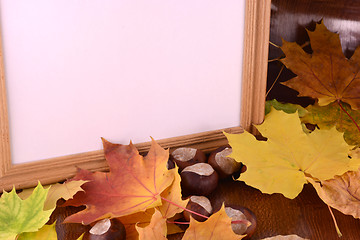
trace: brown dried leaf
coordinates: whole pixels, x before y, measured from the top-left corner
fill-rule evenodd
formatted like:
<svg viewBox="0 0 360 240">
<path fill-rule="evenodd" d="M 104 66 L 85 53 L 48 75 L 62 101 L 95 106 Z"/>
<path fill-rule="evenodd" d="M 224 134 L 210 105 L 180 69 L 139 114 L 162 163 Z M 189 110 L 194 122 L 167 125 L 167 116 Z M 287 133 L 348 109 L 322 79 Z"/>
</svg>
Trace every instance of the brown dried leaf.
<svg viewBox="0 0 360 240">
<path fill-rule="evenodd" d="M 319 105 L 324 106 L 335 101 L 342 101 L 350 104 L 353 109 L 360 109 L 360 85 L 359 48 L 357 48 L 353 58 L 349 60 L 345 57 L 342 51 L 339 35 L 331 32 L 326 29 L 325 25 L 322 23 L 317 25 L 314 32 L 308 32 L 313 53 L 311 54 L 306 53 L 298 44 L 284 41 L 281 48 L 287 57 L 281 60 L 283 64 L 294 72 L 298 76 L 282 84 L 298 91 L 300 96 L 308 96 L 319 99 Z"/>
<path fill-rule="evenodd" d="M 356 218 L 360 218 L 360 171 L 350 171 L 340 176 L 336 176 L 332 179 L 320 182 L 310 178 L 307 180 L 313 185 L 317 192 L 320 198 L 328 205 L 338 210 L 347 215 L 351 215 Z"/>
</svg>

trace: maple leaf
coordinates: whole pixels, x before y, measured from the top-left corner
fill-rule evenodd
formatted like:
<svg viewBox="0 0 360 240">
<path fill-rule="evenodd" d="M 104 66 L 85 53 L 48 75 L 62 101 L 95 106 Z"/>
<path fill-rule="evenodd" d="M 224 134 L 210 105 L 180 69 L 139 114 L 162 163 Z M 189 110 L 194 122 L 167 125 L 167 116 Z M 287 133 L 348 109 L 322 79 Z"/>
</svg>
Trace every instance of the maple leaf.
<svg viewBox="0 0 360 240">
<path fill-rule="evenodd" d="M 50 188 L 49 189 L 44 205 L 44 210 L 48 210 L 53 209 L 56 207 L 56 203 L 61 197 L 62 199 L 67 200 L 71 198 L 79 191 L 83 191 L 84 190 L 80 187 L 87 181 L 83 181 L 79 180 L 80 181 L 73 181 L 66 183 L 61 184 L 59 183 L 43 187 L 46 189 Z M 20 193 L 18 195 L 21 199 L 25 199 L 31 195 L 34 190 L 34 188 L 30 188 L 24 190 Z"/>
<path fill-rule="evenodd" d="M 178 168 L 176 165 L 175 171 L 174 180 L 171 186 L 168 188 L 161 194 L 162 198 L 162 205 L 156 208 L 161 212 L 163 217 L 165 218 L 169 218 L 173 217 L 176 213 L 179 213 L 183 211 L 187 204 L 189 200 L 190 199 L 184 200 L 182 200 L 181 187 L 180 185 L 181 179 L 180 175 L 178 173 Z"/>
<path fill-rule="evenodd" d="M 51 225 L 45 225 L 37 231 L 35 232 L 28 232 L 20 234 L 17 240 L 37 240 L 41 239 L 46 240 L 56 240 L 58 239 L 55 227 L 55 222 Z"/>
<path fill-rule="evenodd" d="M 186 230 L 182 240 L 199 240 L 222 239 L 233 240 L 241 239 L 247 235 L 238 235 L 233 232 L 231 225 L 231 218 L 226 215 L 224 204 L 221 209 L 217 212 L 211 215 L 207 220 L 203 222 L 199 222 L 190 217 L 190 224 L 188 229 Z"/>
<path fill-rule="evenodd" d="M 271 113 L 270 112 L 272 107 L 276 109 L 277 110 L 281 110 L 287 113 L 293 113 L 298 112 L 299 117 L 302 117 L 306 115 L 307 114 L 307 110 L 301 106 L 296 104 L 285 103 L 281 103 L 279 102 L 275 99 L 267 101 L 266 100 L 265 107 L 265 114 Z"/>
<path fill-rule="evenodd" d="M 84 233 L 77 239 L 78 240 L 83 240 Z"/>
<path fill-rule="evenodd" d="M 309 96 L 313 98 L 317 98 L 320 106 L 326 105 L 334 101 L 342 101 L 350 104 L 353 109 L 360 109 L 360 82 L 359 65 L 360 61 L 359 52 L 359 47 L 354 54 L 354 57 L 349 60 L 345 57 L 342 51 L 339 35 L 328 31 L 323 23 L 317 25 L 314 32 L 308 31 L 311 47 L 313 51 L 311 55 L 307 53 L 297 44 L 284 41 L 281 48 L 286 57 L 280 61 L 288 68 L 292 70 L 297 76 L 289 81 L 281 83 L 298 91 L 300 96 Z"/>
<path fill-rule="evenodd" d="M 162 199 L 162 205 L 156 208 L 162 215 L 164 219 L 172 218 L 175 214 L 183 211 L 187 204 L 188 200 L 182 200 L 180 181 L 181 179 L 178 173 L 178 169 L 176 166 L 175 171 L 174 180 L 172 184 L 166 189 L 161 193 Z M 150 224 L 151 219 L 154 213 L 154 207 L 144 212 L 140 212 L 130 215 L 118 218 L 122 222 L 125 227 L 127 235 L 127 239 L 138 239 L 139 235 L 137 231 L 135 226 L 141 227 L 145 227 Z M 167 227 L 169 234 L 172 233 L 183 232 L 176 225 L 171 223 L 172 224 L 167 224 Z"/>
<path fill-rule="evenodd" d="M 320 198 L 328 205 L 338 210 L 347 215 L 351 215 L 356 218 L 360 218 L 360 171 L 349 171 L 340 176 L 335 176 L 334 179 L 331 179 L 324 181 L 319 182 L 312 179 L 308 180 L 315 188 Z"/>
<path fill-rule="evenodd" d="M 129 240 L 135 240 L 139 239 L 139 235 L 137 230 L 135 226 L 141 227 L 145 227 L 149 225 L 152 217 L 155 211 L 155 208 L 151 208 L 143 212 L 139 212 L 129 215 L 118 218 L 119 221 L 124 225 L 126 232 L 126 239 Z"/>
<path fill-rule="evenodd" d="M 0 239 L 5 240 L 15 239 L 18 234 L 25 232 L 32 232 L 36 231 L 44 225 L 48 220 L 50 216 L 54 209 L 43 211 L 44 205 L 45 200 L 47 196 L 48 190 L 43 188 L 40 183 L 39 183 L 32 193 L 27 199 L 23 200 L 16 194 L 15 188 L 9 193 L 4 191 L 0 199 Z"/>
<path fill-rule="evenodd" d="M 105 157 L 108 163 L 110 169 L 110 173 L 97 172 L 93 173 L 86 170 L 79 170 L 73 180 L 81 180 L 90 181 L 82 186 L 85 192 L 78 192 L 73 199 L 69 199 L 65 204 L 75 206 L 86 205 L 86 209 L 66 218 L 64 222 L 74 222 L 86 224 L 105 218 L 112 218 L 124 216 L 161 205 L 161 198 L 160 194 L 173 182 L 174 178 L 175 170 L 168 170 L 166 165 L 168 160 L 169 154 L 168 150 L 163 150 L 153 139 L 150 150 L 145 158 L 140 155 L 133 144 L 127 145 L 113 144 L 103 139 Z"/>
<path fill-rule="evenodd" d="M 299 105 L 295 104 L 285 103 L 281 103 L 279 102 L 275 99 L 267 101 L 266 100 L 265 107 L 265 113 L 266 115 L 270 112 L 272 108 L 275 108 L 277 110 L 281 110 L 285 112 L 286 113 L 293 113 L 297 112 L 300 118 L 301 117 L 302 118 L 304 116 L 308 113 L 306 109 Z M 307 128 L 305 124 L 303 122 L 302 127 L 304 132 L 306 133 L 310 133 L 311 131 Z"/>
<path fill-rule="evenodd" d="M 179 233 L 183 233 L 185 231 L 179 227 L 179 226 L 174 223 L 171 223 L 167 222 L 167 234 L 170 235 Z M 181 216 L 182 217 L 177 217 L 176 219 L 174 218 L 168 219 L 168 221 L 175 220 L 177 220 L 183 217 Z"/>
<path fill-rule="evenodd" d="M 139 240 L 161 240 L 161 239 L 165 240 L 167 235 L 167 229 L 166 218 L 164 218 L 162 214 L 159 210 L 155 210 L 155 213 L 153 214 L 149 225 L 143 228 L 141 227 L 135 226 L 139 234 Z"/>
<path fill-rule="evenodd" d="M 308 112 L 301 117 L 301 122 L 315 124 L 321 129 L 329 129 L 335 126 L 337 130 L 344 133 L 344 138 L 346 142 L 350 145 L 360 145 L 360 135 L 358 131 L 357 127 L 353 122 L 350 117 L 341 110 L 336 102 L 328 105 L 327 106 L 311 105 L 306 108 L 307 111 Z M 360 122 L 360 111 L 352 110 L 348 104 L 342 104 L 345 111 L 349 113 L 356 122 Z"/>
<path fill-rule="evenodd" d="M 326 180 L 331 178 L 336 175 L 341 175 L 350 170 L 356 170 L 360 164 L 355 164 L 349 159 L 348 154 L 350 148 L 343 139 L 342 134 L 338 132 L 335 128 L 328 130 L 315 130 L 309 134 L 304 133 L 302 129 L 300 120 L 297 113 L 289 114 L 272 109 L 272 111 L 267 115 L 263 124 L 256 126 L 262 135 L 269 139 L 266 141 L 257 141 L 254 136 L 247 132 L 240 134 L 229 134 L 225 133 L 233 150 L 230 156 L 239 162 L 244 163 L 247 167 L 247 171 L 241 174 L 239 180 L 241 180 L 265 193 L 281 193 L 286 197 L 293 199 L 300 193 L 304 185 L 307 181 L 306 176 L 310 176 L 322 180 Z"/>
</svg>

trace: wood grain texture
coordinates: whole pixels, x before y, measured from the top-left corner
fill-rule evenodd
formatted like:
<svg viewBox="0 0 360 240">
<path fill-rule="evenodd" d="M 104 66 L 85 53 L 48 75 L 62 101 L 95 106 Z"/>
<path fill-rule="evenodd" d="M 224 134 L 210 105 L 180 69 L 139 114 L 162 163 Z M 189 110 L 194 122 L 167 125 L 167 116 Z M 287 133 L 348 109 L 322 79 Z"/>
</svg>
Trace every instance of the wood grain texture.
<svg viewBox="0 0 360 240">
<path fill-rule="evenodd" d="M 7 99 L 5 81 L 4 66 L 3 57 L 2 42 L 0 37 L 0 178 L 4 176 L 7 170 L 10 168 L 11 164 L 10 150 L 9 131 L 8 115 L 7 104 Z"/>
<path fill-rule="evenodd" d="M 40 181 L 44 185 L 62 181 L 75 175 L 78 168 L 87 169 L 93 171 L 108 171 L 108 166 L 104 157 L 103 150 L 77 154 L 69 156 L 59 157 L 51 159 L 29 163 L 14 165 L 7 171 L 5 176 L 1 178 L 0 185 L 0 189 L 10 190 L 14 185 L 17 189 L 21 189 L 35 186 Z M 220 146 L 227 144 L 227 141 L 223 133 L 223 131 L 231 133 L 240 133 L 244 131 L 241 127 L 231 128 L 200 133 L 177 137 L 160 140 L 156 141 L 164 148 L 175 148 L 184 146 L 197 148 L 209 152 Z M 140 154 L 144 154 L 148 152 L 151 142 L 147 142 L 145 143 L 135 144 Z"/>
<path fill-rule="evenodd" d="M 270 24 L 269 24 L 271 4 L 271 0 L 256 1 L 258 0 L 246 0 L 245 22 L 244 43 L 243 68 L 243 80 L 241 98 L 242 98 L 241 119 L 241 126 L 243 126 L 245 130 L 252 131 L 252 124 L 260 124 L 264 118 L 265 97 L 266 85 L 264 81 L 267 75 L 267 67 L 269 32 Z"/>
<path fill-rule="evenodd" d="M 221 182 L 215 191 L 210 197 L 214 209 L 220 209 L 222 203 L 247 207 L 254 212 L 257 218 L 257 230 L 251 239 L 262 239 L 269 236 L 295 234 L 301 237 L 316 240 L 334 240 L 339 239 L 337 234 L 328 208 L 317 195 L 315 190 L 310 184 L 306 184 L 302 192 L 295 199 L 291 200 L 286 198 L 280 194 L 263 194 L 257 189 L 248 186 L 243 182 L 230 180 Z M 358 240 L 360 235 L 360 221 L 351 216 L 345 215 L 333 209 L 333 211 L 340 229 L 343 235 L 341 239 L 352 240 Z"/>
<path fill-rule="evenodd" d="M 242 132 L 243 127 L 250 130 L 252 123 L 259 123 L 263 121 L 266 83 L 266 65 L 268 40 L 268 29 L 270 14 L 270 0 L 248 0 L 246 3 L 246 15 L 244 49 L 243 72 L 241 106 L 241 121 L 238 126 L 226 130 L 235 133 Z M 19 189 L 35 186 L 39 180 L 43 184 L 50 184 L 56 182 L 62 181 L 75 175 L 77 168 L 81 168 L 96 171 L 104 171 L 108 170 L 102 151 L 96 151 L 71 155 L 16 165 L 11 165 L 8 121 L 6 101 L 5 93 L 4 69 L 2 67 L 1 72 L 1 99 L 2 99 L 0 112 L 1 130 L 0 170 L 2 174 L 0 180 L 0 189 L 10 190 L 13 186 Z M 198 148 L 208 152 L 222 145 L 228 143 L 221 130 L 213 131 L 171 138 L 158 141 L 163 147 L 169 148 L 185 146 L 190 146 Z M 141 153 L 143 153 L 149 150 L 150 143 L 135 144 Z M 1 57 L 0 64 L 3 65 L 3 58 Z"/>
</svg>

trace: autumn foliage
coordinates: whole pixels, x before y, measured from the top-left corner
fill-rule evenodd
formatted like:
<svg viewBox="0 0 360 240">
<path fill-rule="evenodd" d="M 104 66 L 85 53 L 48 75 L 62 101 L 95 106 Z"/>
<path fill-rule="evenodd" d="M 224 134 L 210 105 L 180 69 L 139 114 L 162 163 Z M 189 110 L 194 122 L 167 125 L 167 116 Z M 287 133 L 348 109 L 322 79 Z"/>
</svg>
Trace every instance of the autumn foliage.
<svg viewBox="0 0 360 240">
<path fill-rule="evenodd" d="M 233 149 L 232 157 L 248 166 L 248 171 L 242 175 L 240 179 L 266 193 L 280 193 L 289 198 L 294 198 L 300 193 L 303 184 L 308 183 L 313 185 L 321 199 L 328 205 L 356 218 L 360 218 L 358 209 L 360 205 L 358 189 L 360 185 L 359 169 L 360 163 L 359 153 L 360 135 L 359 119 L 360 97 L 360 51 L 358 47 L 350 59 L 346 58 L 342 51 L 339 35 L 328 31 L 322 21 L 313 32 L 308 31 L 312 53 L 305 52 L 299 44 L 283 41 L 281 48 L 285 55 L 280 61 L 297 76 L 283 83 L 281 83 L 299 92 L 299 96 L 311 97 L 316 101 L 314 105 L 304 107 L 292 104 L 283 104 L 274 100 L 267 102 L 267 115 L 263 124 L 256 127 L 267 140 L 258 142 L 249 132 L 239 135 L 226 135 Z M 311 124 L 313 129 L 307 129 L 306 124 Z M 341 232 L 337 229 L 340 237 Z"/>
<path fill-rule="evenodd" d="M 141 156 L 133 144 L 127 145 L 113 144 L 103 139 L 105 156 L 110 168 L 110 173 L 98 172 L 93 173 L 85 170 L 79 170 L 76 176 L 68 181 L 87 181 L 82 187 L 84 191 L 79 192 L 64 204 L 68 206 L 78 206 L 85 205 L 86 209 L 66 218 L 65 222 L 74 222 L 88 224 L 107 218 L 117 218 L 124 224 L 127 231 L 127 239 L 167 239 L 168 228 L 174 229 L 172 222 L 168 220 L 184 210 L 188 200 L 182 200 L 180 184 L 180 178 L 177 167 L 168 171 L 167 164 L 169 157 L 168 150 L 164 150 L 153 140 L 149 151 L 146 157 Z M 236 235 L 231 229 L 231 219 L 222 211 L 220 221 L 216 213 L 203 223 L 197 226 L 197 221 L 191 219 L 189 231 L 207 232 L 210 227 L 214 233 L 219 234 L 218 240 L 225 236 L 232 236 L 232 239 L 242 239 L 241 235 Z M 186 239 L 211 239 L 202 234 L 185 233 Z"/>
<path fill-rule="evenodd" d="M 353 109 L 360 109 L 360 90 L 359 86 L 360 82 L 360 51 L 358 47 L 350 60 L 343 55 L 339 35 L 328 31 L 323 23 L 317 25 L 316 30 L 312 32 L 308 31 L 312 50 L 312 54 L 307 53 L 297 44 L 283 41 L 282 51 L 285 53 L 286 57 L 280 61 L 298 76 L 284 83 L 284 85 L 288 86 L 298 91 L 301 96 L 306 96 L 318 99 L 319 106 L 324 106 L 335 101 L 341 101 L 350 104 Z"/>
</svg>

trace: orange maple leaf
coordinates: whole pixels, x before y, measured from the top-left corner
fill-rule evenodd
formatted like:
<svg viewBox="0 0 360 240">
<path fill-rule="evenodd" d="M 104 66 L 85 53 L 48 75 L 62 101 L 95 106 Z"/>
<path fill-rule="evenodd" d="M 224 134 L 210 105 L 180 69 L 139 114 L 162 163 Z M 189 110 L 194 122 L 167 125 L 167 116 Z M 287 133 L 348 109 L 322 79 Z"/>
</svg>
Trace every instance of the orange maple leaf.
<svg viewBox="0 0 360 240">
<path fill-rule="evenodd" d="M 162 199 L 162 205 L 155 208 L 161 213 L 162 221 L 174 217 L 175 213 L 180 213 L 186 207 L 188 200 L 182 200 L 181 195 L 181 191 L 180 182 L 181 178 L 177 171 L 179 169 L 175 166 L 175 174 L 173 183 L 166 189 L 161 193 Z M 153 216 L 155 209 L 153 208 L 144 212 L 140 212 L 129 215 L 119 218 L 120 221 L 124 224 L 126 231 L 126 239 L 139 239 L 139 235 L 135 227 L 135 225 L 138 227 L 146 227 L 150 222 Z M 168 223 L 167 228 L 168 234 L 182 232 L 180 228 L 176 225 L 172 223 Z"/>
<path fill-rule="evenodd" d="M 298 44 L 284 41 L 281 48 L 287 57 L 281 60 L 283 64 L 294 72 L 298 76 L 282 84 L 299 91 L 299 96 L 307 96 L 319 99 L 319 105 L 324 106 L 334 101 L 342 101 L 351 105 L 353 109 L 360 109 L 360 48 L 357 48 L 353 56 L 350 60 L 345 57 L 342 51 L 339 35 L 331 32 L 327 29 L 322 22 L 316 26 L 315 32 L 308 31 L 311 47 L 314 53 L 310 54 L 306 53 Z"/>
<path fill-rule="evenodd" d="M 161 205 L 161 198 L 160 194 L 174 181 L 175 170 L 168 170 L 166 166 L 168 160 L 169 154 L 168 150 L 164 150 L 153 140 L 148 155 L 144 158 L 140 155 L 133 144 L 127 145 L 113 144 L 103 139 L 105 157 L 109 165 L 110 173 L 98 172 L 93 173 L 86 170 L 79 170 L 77 174 L 72 180 L 82 180 L 89 181 L 82 186 L 85 192 L 80 192 L 64 204 L 74 206 L 86 205 L 86 209 L 66 218 L 64 222 L 73 222 L 87 224 L 105 218 L 112 218 L 124 216 Z"/>
</svg>

